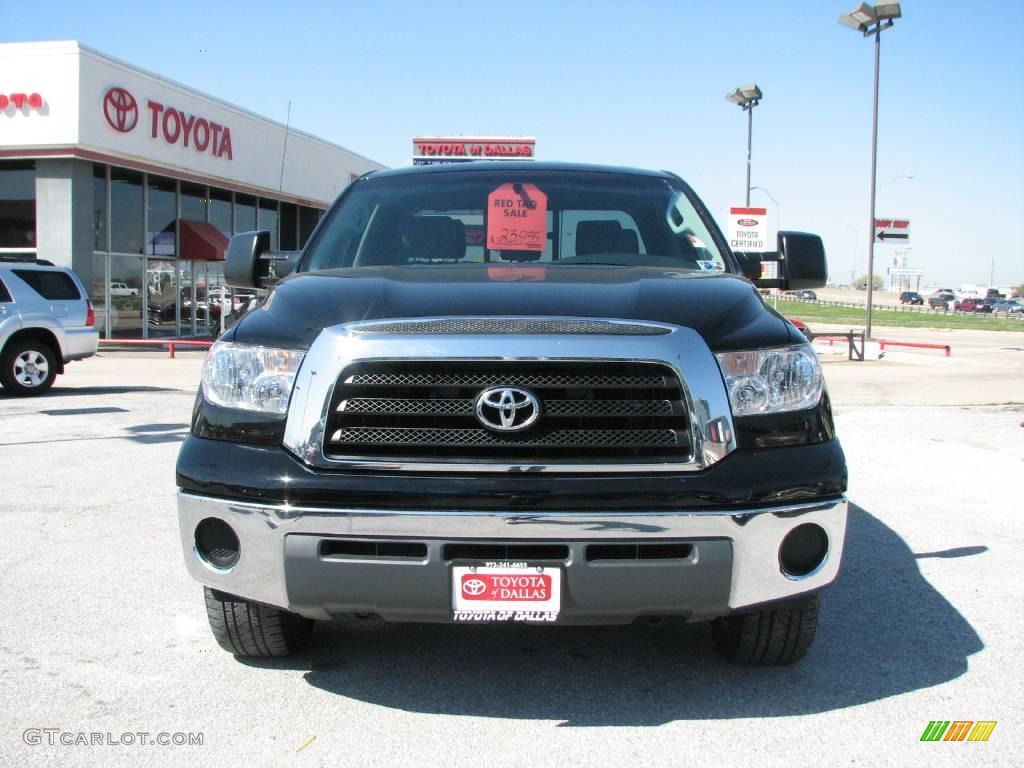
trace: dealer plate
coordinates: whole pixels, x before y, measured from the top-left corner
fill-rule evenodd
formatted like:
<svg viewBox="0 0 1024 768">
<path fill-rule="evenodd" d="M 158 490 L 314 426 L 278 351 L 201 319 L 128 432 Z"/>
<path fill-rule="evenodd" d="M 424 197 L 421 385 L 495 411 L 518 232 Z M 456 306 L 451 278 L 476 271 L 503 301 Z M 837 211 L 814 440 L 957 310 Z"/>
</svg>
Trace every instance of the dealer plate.
<svg viewBox="0 0 1024 768">
<path fill-rule="evenodd" d="M 553 622 L 557 620 L 561 604 L 562 568 L 549 565 L 543 566 L 524 563 L 486 563 L 478 565 L 452 565 L 452 597 L 453 619 L 458 622 Z"/>
</svg>

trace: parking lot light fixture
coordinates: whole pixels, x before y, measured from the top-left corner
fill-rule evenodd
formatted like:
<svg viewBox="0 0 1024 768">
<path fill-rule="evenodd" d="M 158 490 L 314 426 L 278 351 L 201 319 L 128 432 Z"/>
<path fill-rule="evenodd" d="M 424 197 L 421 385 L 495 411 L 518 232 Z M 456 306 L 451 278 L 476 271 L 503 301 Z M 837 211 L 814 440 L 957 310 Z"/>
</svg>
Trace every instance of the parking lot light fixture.
<svg viewBox="0 0 1024 768">
<path fill-rule="evenodd" d="M 751 191 L 758 190 L 766 194 L 775 206 L 776 231 L 777 230 L 781 229 L 781 206 L 777 199 L 772 194 L 770 191 L 763 187 L 755 185 L 755 186 L 750 187 Z"/>
<path fill-rule="evenodd" d="M 748 208 L 750 204 L 751 178 L 752 123 L 752 116 L 753 108 L 758 105 L 763 96 L 762 91 L 757 84 L 752 83 L 735 88 L 726 95 L 726 100 L 741 107 L 742 110 L 748 113 L 747 171 L 745 193 L 745 204 Z"/>
<path fill-rule="evenodd" d="M 865 334 L 867 339 L 871 338 L 872 322 L 874 247 L 874 224 L 876 215 L 877 161 L 877 143 L 878 121 L 880 47 L 881 31 L 894 25 L 894 20 L 902 16 L 899 2 L 884 2 L 874 6 L 867 3 L 860 3 L 852 12 L 840 16 L 839 23 L 860 32 L 866 37 L 874 37 L 875 41 L 871 168 L 870 207 L 867 272 L 867 308 Z"/>
</svg>

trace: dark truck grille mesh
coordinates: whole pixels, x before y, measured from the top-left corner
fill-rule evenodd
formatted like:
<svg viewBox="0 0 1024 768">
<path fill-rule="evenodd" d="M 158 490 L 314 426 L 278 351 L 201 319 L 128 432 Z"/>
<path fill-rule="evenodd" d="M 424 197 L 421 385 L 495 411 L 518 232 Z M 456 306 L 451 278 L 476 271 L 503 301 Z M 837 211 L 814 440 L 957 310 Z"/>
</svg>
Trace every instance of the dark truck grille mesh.
<svg viewBox="0 0 1024 768">
<path fill-rule="evenodd" d="M 324 453 L 328 458 L 419 462 L 434 461 L 473 463 L 530 463 L 542 459 L 560 463 L 657 462 L 686 462 L 691 456 L 690 427 L 679 381 L 672 369 L 658 364 L 593 361 L 505 361 L 497 362 L 410 360 L 353 364 L 343 371 L 336 387 L 325 434 Z M 474 399 L 483 389 L 498 386 L 528 388 L 541 403 L 541 415 L 533 426 L 520 432 L 502 433 L 483 427 L 474 414 Z"/>
</svg>

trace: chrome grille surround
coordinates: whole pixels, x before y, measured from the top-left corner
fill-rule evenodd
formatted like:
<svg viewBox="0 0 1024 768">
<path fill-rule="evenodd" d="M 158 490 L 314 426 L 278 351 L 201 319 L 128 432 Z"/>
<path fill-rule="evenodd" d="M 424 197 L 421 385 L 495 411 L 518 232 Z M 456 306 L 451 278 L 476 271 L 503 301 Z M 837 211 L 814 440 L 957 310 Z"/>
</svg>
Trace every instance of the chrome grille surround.
<svg viewBox="0 0 1024 768">
<path fill-rule="evenodd" d="M 357 322 L 325 328 L 310 349 L 297 376 L 285 428 L 284 446 L 309 466 L 337 469 L 372 469 L 384 471 L 465 472 L 657 473 L 699 471 L 722 459 L 736 448 L 731 412 L 722 377 L 712 353 L 695 330 L 668 324 L 610 320 L 606 322 L 651 326 L 660 332 L 633 336 L 594 334 L 487 334 L 361 333 L 359 329 L 368 325 L 377 329 L 390 321 Z M 416 459 L 335 458 L 324 452 L 325 433 L 336 406 L 334 391 L 343 370 L 356 363 L 405 361 L 481 363 L 481 367 L 515 361 L 534 363 L 541 361 L 582 363 L 593 367 L 594 384 L 600 382 L 602 363 L 651 363 L 670 368 L 681 384 L 681 397 L 689 424 L 691 448 L 689 461 L 629 462 L 606 460 L 564 462 L 552 457 L 528 461 L 471 461 Z M 407 322 L 491 320 L 495 318 L 416 318 L 394 321 L 399 328 Z M 493 383 L 483 375 L 471 385 L 484 387 Z M 444 329 L 458 327 L 458 323 L 438 323 L 432 327 Z M 522 320 L 548 321 L 552 318 L 518 318 Z"/>
</svg>

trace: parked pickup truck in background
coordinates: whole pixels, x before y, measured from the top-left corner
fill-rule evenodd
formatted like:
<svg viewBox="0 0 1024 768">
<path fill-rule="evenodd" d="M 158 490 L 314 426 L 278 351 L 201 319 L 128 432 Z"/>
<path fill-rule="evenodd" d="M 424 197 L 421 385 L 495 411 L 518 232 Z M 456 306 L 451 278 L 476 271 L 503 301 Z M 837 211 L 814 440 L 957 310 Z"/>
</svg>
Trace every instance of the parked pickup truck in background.
<svg viewBox="0 0 1024 768">
<path fill-rule="evenodd" d="M 953 292 L 949 290 L 939 290 L 928 297 L 928 306 L 933 309 L 943 309 L 954 310 L 958 308 L 959 302 Z"/>
<path fill-rule="evenodd" d="M 703 202 L 671 173 L 530 162 L 485 162 L 374 172 L 349 184 L 300 253 L 271 252 L 268 231 L 237 234 L 230 242 L 224 272 L 229 286 L 270 292 L 211 348 L 177 469 L 179 523 L 187 569 L 204 586 L 209 623 L 220 646 L 239 656 L 289 655 L 309 639 L 313 623 L 340 614 L 375 614 L 389 621 L 477 623 L 609 624 L 668 614 L 711 624 L 713 641 L 726 659 L 753 664 L 789 664 L 811 645 L 819 617 L 819 593 L 839 572 L 847 518 L 846 469 L 818 359 L 802 333 L 761 299 L 757 286 L 800 291 L 823 286 L 828 269 L 819 237 L 782 231 L 773 269 L 762 269 L 762 255 L 733 255 Z"/>
<path fill-rule="evenodd" d="M 118 298 L 129 297 L 134 298 L 138 297 L 139 293 L 138 289 L 129 287 L 126 283 L 120 282 L 110 282 L 110 296 L 113 298 Z"/>
</svg>

